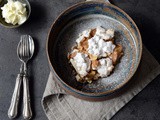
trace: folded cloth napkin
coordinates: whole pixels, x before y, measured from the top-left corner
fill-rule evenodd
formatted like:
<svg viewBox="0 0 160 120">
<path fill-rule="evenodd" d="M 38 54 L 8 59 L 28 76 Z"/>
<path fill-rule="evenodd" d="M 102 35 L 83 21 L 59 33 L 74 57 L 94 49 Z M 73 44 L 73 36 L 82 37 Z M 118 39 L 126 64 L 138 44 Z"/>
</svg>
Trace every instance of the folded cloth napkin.
<svg viewBox="0 0 160 120">
<path fill-rule="evenodd" d="M 117 110 L 118 111 L 136 95 L 146 86 L 158 75 L 160 74 L 160 66 L 158 62 L 155 59 L 144 46 L 143 48 L 142 59 L 140 64 L 138 70 L 132 79 L 132 84 L 129 84 L 129 86 L 125 92 L 124 92 L 120 95 L 108 100 L 101 102 L 91 102 L 82 100 L 74 97 L 68 94 L 62 89 L 60 88 L 58 84 L 54 81 L 55 77 L 50 71 L 50 73 L 46 87 L 42 100 L 42 105 L 45 112 L 49 120 L 106 120 L 111 119 L 112 116 L 116 114 Z"/>
</svg>

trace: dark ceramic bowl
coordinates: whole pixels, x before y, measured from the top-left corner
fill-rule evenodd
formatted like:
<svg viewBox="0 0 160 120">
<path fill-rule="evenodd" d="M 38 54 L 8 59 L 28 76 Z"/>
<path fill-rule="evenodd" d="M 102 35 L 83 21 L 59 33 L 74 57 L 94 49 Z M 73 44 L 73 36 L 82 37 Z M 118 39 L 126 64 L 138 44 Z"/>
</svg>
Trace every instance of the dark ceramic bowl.
<svg viewBox="0 0 160 120">
<path fill-rule="evenodd" d="M 3 5 L 6 4 L 8 0 L 0 0 L 0 24 L 5 27 L 8 28 L 16 28 L 20 26 L 25 23 L 28 19 L 30 15 L 31 11 L 31 7 L 29 2 L 27 1 L 29 0 L 17 0 L 19 1 L 22 3 L 26 4 L 27 14 L 27 20 L 23 23 L 19 25 L 18 24 L 14 25 L 12 24 L 6 23 L 4 18 L 2 16 L 2 12 L 1 7 L 5 6 Z M 15 1 L 16 1 L 16 0 L 15 0 Z"/>
<path fill-rule="evenodd" d="M 48 36 L 47 45 L 47 54 L 51 70 L 54 74 L 56 78 L 55 81 L 64 89 L 69 93 L 74 96 L 83 99 L 93 101 L 103 100 L 112 95 L 116 91 L 123 87 L 131 78 L 135 73 L 137 69 L 140 62 L 142 51 L 142 45 L 141 36 L 138 29 L 136 25 L 130 17 L 123 11 L 117 7 L 111 4 L 100 2 L 85 2 L 74 5 L 61 14 L 56 20 L 53 24 L 51 28 Z M 73 73 L 74 72 L 73 67 L 69 64 L 69 60 L 67 58 L 67 53 L 70 52 L 72 46 L 76 43 L 75 41 L 79 33 L 80 33 L 84 30 L 97 27 L 97 26 L 101 26 L 105 28 L 112 28 L 116 31 L 115 36 L 116 43 L 120 43 L 123 46 L 124 54 L 119 64 L 117 64 L 113 73 L 109 77 L 101 79 L 97 81 L 90 84 L 84 84 L 77 82 Z"/>
</svg>

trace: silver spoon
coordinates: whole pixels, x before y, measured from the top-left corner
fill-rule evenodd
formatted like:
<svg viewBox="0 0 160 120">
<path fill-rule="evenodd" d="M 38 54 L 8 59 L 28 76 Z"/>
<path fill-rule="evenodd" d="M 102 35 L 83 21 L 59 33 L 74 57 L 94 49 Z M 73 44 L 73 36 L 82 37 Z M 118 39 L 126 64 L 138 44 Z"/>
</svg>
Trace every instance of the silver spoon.
<svg viewBox="0 0 160 120">
<path fill-rule="evenodd" d="M 23 89 L 24 87 L 23 93 L 24 107 L 23 111 L 23 115 L 24 119 L 30 119 L 32 117 L 32 113 L 30 105 L 30 101 L 29 88 L 27 74 L 27 65 L 26 65 L 29 59 L 33 56 L 34 50 L 34 43 L 32 37 L 28 35 L 24 35 L 20 37 L 22 38 L 21 39 L 18 45 L 17 50 L 17 55 L 19 58 L 23 63 L 21 66 L 20 70 L 20 74 L 17 75 L 16 82 L 14 90 L 12 97 L 10 106 L 8 112 L 8 117 L 11 118 L 11 119 L 16 117 L 17 115 L 18 105 L 19 101 L 20 89 L 22 80 L 23 78 Z"/>
<path fill-rule="evenodd" d="M 32 37 L 29 35 L 22 35 L 21 38 L 21 40 L 18 46 L 19 46 L 20 49 L 19 50 L 18 54 L 20 59 L 23 63 L 24 67 L 23 82 L 23 105 L 24 103 L 23 107 L 24 105 L 23 111 L 23 115 L 24 119 L 30 119 L 32 117 L 32 113 L 30 104 L 30 100 L 29 87 L 27 73 L 27 63 L 31 58 L 33 56 L 34 50 L 35 46 L 34 48 L 34 43 Z"/>
<path fill-rule="evenodd" d="M 8 112 L 8 117 L 11 119 L 15 118 L 17 115 L 18 106 L 19 100 L 20 90 L 23 74 L 23 63 L 20 68 L 20 74 L 17 75 L 15 86 L 11 101 L 11 102 Z M 20 49 L 21 49 L 23 48 L 18 45 L 17 50 L 17 55 L 20 60 L 19 56 L 20 52 L 19 54 Z"/>
</svg>

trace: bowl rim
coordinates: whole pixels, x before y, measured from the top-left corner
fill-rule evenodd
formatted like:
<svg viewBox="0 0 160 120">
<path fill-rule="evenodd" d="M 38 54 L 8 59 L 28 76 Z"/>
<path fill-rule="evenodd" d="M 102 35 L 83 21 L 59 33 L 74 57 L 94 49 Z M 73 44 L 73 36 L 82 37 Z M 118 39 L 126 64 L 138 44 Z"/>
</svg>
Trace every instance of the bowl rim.
<svg viewBox="0 0 160 120">
<path fill-rule="evenodd" d="M 26 23 L 30 16 L 31 12 L 31 6 L 29 1 L 27 0 L 24 1 L 28 4 L 25 5 L 28 6 L 27 17 L 26 21 L 19 25 L 10 25 L 12 26 L 4 25 L 4 24 L 0 22 L 0 25 L 6 28 L 11 28 L 11 29 L 20 27 L 22 25 L 25 23 Z M 9 24 L 8 22 L 7 24 Z M 1 16 L 2 16 L 2 15 L 1 14 Z M 4 19 L 4 18 L 3 17 L 3 19 Z"/>
<path fill-rule="evenodd" d="M 67 88 L 65 90 L 69 91 L 70 94 L 72 92 L 75 97 L 74 93 L 75 94 L 79 93 L 78 94 L 87 96 L 92 97 L 100 97 L 105 95 L 105 96 L 110 94 L 113 93 L 121 88 L 127 84 L 131 79 L 137 70 L 139 66 L 141 60 L 142 54 L 142 38 L 139 30 L 137 26 L 130 16 L 128 14 L 118 7 L 110 3 L 98 1 L 86 1 L 88 2 L 82 1 L 84 2 L 80 2 L 71 6 L 65 10 L 55 19 L 50 28 L 48 34 L 46 42 L 46 48 L 47 58 L 49 63 L 50 69 L 51 69 L 53 73 L 57 78 L 55 81 L 64 89 L 64 84 Z M 132 22 L 136 29 L 139 36 L 139 44 L 140 48 L 139 52 L 139 56 L 136 68 L 134 70 L 131 75 L 129 75 L 128 79 L 126 79 L 123 83 L 118 85 L 112 90 L 107 91 L 103 92 L 95 93 L 84 92 L 74 88 L 63 81 L 56 72 L 53 66 L 52 65 L 50 57 L 48 50 L 49 46 L 48 46 L 50 35 L 52 31 L 53 26 L 54 26 L 58 19 L 66 13 L 66 12 L 76 8 L 79 6 L 86 4 L 95 4 L 93 3 L 99 4 L 103 4 L 108 5 L 112 7 L 113 7 L 122 13 Z M 68 90 L 70 89 L 74 91 L 72 91 Z M 63 82 L 63 86 L 62 84 Z"/>
</svg>

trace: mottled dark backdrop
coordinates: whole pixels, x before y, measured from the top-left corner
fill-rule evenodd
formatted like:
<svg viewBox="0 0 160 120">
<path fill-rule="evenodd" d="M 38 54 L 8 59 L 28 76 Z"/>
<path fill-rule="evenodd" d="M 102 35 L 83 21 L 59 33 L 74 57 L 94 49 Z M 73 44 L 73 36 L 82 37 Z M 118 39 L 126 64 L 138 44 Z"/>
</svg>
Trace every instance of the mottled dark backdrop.
<svg viewBox="0 0 160 120">
<path fill-rule="evenodd" d="M 19 28 L 15 29 L 7 29 L 0 26 L 0 120 L 8 120 L 7 113 L 9 107 L 10 101 L 14 87 L 16 75 L 19 72 L 20 62 L 16 56 L 16 48 L 21 34 L 30 34 L 34 38 L 36 45 L 36 50 L 34 58 L 29 64 L 30 76 L 31 99 L 33 111 L 33 119 L 38 120 L 47 120 L 45 115 L 41 106 L 41 100 L 46 83 L 49 72 L 49 69 L 45 52 L 45 44 L 49 28 L 57 16 L 65 9 L 73 4 L 84 0 L 29 0 L 31 4 L 32 10 L 31 16 L 28 22 Z M 143 42 L 149 50 L 160 63 L 160 0 L 110 0 L 113 4 L 121 8 L 131 16 L 138 26 L 142 35 Z M 113 117 L 113 120 L 160 120 L 160 75 L 152 82 L 139 94 L 135 97 L 123 108 Z M 22 120 L 22 105 L 20 105 L 19 108 L 18 120 Z M 22 98 L 19 103 L 22 104 Z"/>
</svg>

